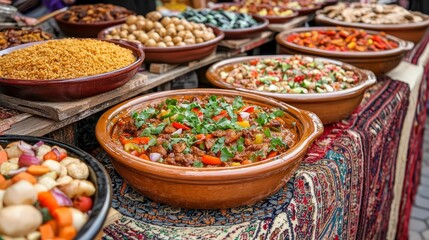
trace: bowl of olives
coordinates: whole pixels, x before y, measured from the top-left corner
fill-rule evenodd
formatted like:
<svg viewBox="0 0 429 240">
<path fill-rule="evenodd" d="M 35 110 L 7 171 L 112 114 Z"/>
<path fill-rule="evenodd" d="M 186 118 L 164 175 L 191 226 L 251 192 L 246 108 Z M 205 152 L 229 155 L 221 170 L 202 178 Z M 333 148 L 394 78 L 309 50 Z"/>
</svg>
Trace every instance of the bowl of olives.
<svg viewBox="0 0 429 240">
<path fill-rule="evenodd" d="M 190 22 L 186 20 L 175 17 L 163 17 L 161 13 L 155 11 L 149 13 L 145 16 L 128 16 L 125 23 L 104 29 L 97 36 L 102 39 L 121 39 L 138 42 L 145 46 L 146 62 L 178 64 L 192 61 L 199 60 L 212 54 L 216 49 L 218 42 L 222 40 L 224 36 L 223 32 L 216 28 L 202 24 Z"/>
</svg>

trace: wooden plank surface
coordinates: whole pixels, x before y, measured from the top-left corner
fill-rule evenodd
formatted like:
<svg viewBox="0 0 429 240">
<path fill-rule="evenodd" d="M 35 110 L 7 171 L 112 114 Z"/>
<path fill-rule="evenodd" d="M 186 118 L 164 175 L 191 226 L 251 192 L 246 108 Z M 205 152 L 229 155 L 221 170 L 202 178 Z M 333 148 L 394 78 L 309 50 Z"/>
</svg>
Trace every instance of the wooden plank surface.
<svg viewBox="0 0 429 240">
<path fill-rule="evenodd" d="M 301 16 L 299 17 L 294 18 L 290 21 L 282 24 L 270 24 L 268 25 L 268 29 L 269 29 L 276 32 L 280 32 L 294 28 L 304 26 L 306 22 L 307 22 L 311 21 L 312 17 L 313 16 Z"/>
<path fill-rule="evenodd" d="M 143 73 L 137 73 L 135 77 L 121 87 L 99 95 L 71 102 L 51 102 L 29 101 L 1 94 L 0 95 L 0 104 L 17 110 L 37 115 L 58 121 L 61 121 L 71 117 L 77 116 L 77 119 L 81 119 L 101 110 L 112 106 L 118 103 L 151 89 L 184 74 L 198 68 L 220 60 L 227 57 L 227 53 L 218 53 L 202 60 L 188 65 L 189 66 L 181 66 L 169 72 L 163 74 Z"/>
<path fill-rule="evenodd" d="M 85 105 L 80 105 L 73 102 L 73 104 L 78 106 L 67 106 L 69 117 L 59 121 L 49 119 L 33 115 L 33 116 L 17 123 L 13 124 L 11 128 L 3 132 L 5 134 L 16 134 L 38 136 L 42 136 L 63 127 L 80 120 L 95 113 L 103 110 L 142 93 L 161 85 L 196 69 L 227 58 L 230 54 L 226 52 L 220 52 L 203 60 L 194 65 L 188 66 L 181 66 L 171 71 L 164 74 L 141 73 L 147 77 L 144 86 L 138 87 L 134 85 L 131 89 L 119 96 L 110 95 L 111 99 L 107 100 L 108 101 L 95 99 L 101 96 L 91 97 L 91 101 L 87 101 Z M 48 105 L 53 108 L 55 104 Z M 83 103 L 83 99 L 77 102 Z M 39 111 L 39 115 L 46 116 L 41 113 Z"/>
<path fill-rule="evenodd" d="M 230 40 L 224 40 L 219 43 L 219 46 L 226 48 L 237 50 L 230 53 L 235 54 L 242 53 L 255 48 L 274 39 L 274 33 L 270 31 L 265 31 L 258 37 L 250 39 Z"/>
</svg>

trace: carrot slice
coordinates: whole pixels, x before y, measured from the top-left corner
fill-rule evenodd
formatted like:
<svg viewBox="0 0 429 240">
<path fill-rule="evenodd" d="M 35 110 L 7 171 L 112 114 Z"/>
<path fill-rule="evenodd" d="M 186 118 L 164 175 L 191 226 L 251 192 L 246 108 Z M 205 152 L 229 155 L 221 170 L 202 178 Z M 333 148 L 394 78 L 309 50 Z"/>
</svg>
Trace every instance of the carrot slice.
<svg viewBox="0 0 429 240">
<path fill-rule="evenodd" d="M 208 155 L 203 155 L 202 157 L 202 161 L 204 164 L 211 165 L 220 165 L 222 162 L 220 158 Z"/>
<path fill-rule="evenodd" d="M 267 155 L 267 159 L 277 156 L 278 153 L 276 151 L 272 151 Z"/>
<path fill-rule="evenodd" d="M 145 160 L 150 160 L 150 158 L 144 153 L 140 155 L 139 158 L 141 158 Z"/>
<path fill-rule="evenodd" d="M 32 175 L 26 172 L 22 172 L 16 175 L 12 178 L 12 182 L 15 183 L 19 181 L 24 180 L 30 182 L 31 184 L 35 184 L 37 183 L 37 179 Z"/>
<path fill-rule="evenodd" d="M 51 192 L 45 191 L 47 192 L 40 192 L 38 195 L 38 199 L 41 206 L 48 208 L 51 214 L 53 214 L 54 210 L 58 208 L 59 208 L 59 206 L 55 198 Z"/>
<path fill-rule="evenodd" d="M 46 240 L 51 239 L 55 237 L 55 233 L 54 229 L 53 229 L 51 224 L 45 223 L 39 227 L 39 231 L 41 235 L 41 240 Z"/>
<path fill-rule="evenodd" d="M 4 190 L 6 189 L 13 184 L 12 180 L 10 179 L 6 180 L 4 182 L 0 183 L 0 190 Z"/>
<path fill-rule="evenodd" d="M 0 152 L 0 164 L 1 164 L 8 161 L 8 158 L 7 153 L 3 148 Z"/>
<path fill-rule="evenodd" d="M 243 165 L 245 165 L 253 163 L 251 160 L 245 160 L 240 163 Z"/>
<path fill-rule="evenodd" d="M 30 165 L 32 166 L 28 167 L 27 172 L 31 174 L 36 176 L 40 176 L 49 172 L 50 170 L 47 166 L 37 165 Z"/>
<path fill-rule="evenodd" d="M 4 176 L 0 174 L 0 184 L 1 184 L 7 180 L 3 177 Z"/>
<path fill-rule="evenodd" d="M 51 151 L 47 153 L 43 156 L 43 160 L 53 160 L 58 161 L 58 158 L 56 154 L 52 151 Z"/>
<path fill-rule="evenodd" d="M 60 228 L 59 233 L 59 237 L 67 240 L 71 240 L 76 236 L 77 232 L 75 228 L 71 225 Z"/>
<path fill-rule="evenodd" d="M 59 207 L 54 210 L 52 215 L 58 224 L 58 227 L 60 228 L 60 232 L 62 227 L 63 228 L 67 226 L 71 226 L 73 222 L 72 219 L 72 214 L 71 210 L 67 207 Z"/>
</svg>

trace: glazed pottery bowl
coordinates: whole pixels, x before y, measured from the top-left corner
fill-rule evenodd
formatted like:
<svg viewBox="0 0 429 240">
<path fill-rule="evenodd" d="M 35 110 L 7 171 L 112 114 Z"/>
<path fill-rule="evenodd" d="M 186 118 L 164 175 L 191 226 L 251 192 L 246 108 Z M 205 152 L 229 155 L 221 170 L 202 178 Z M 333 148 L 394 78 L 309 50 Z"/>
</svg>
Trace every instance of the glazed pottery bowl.
<svg viewBox="0 0 429 240">
<path fill-rule="evenodd" d="M 345 52 L 324 50 L 302 46 L 289 42 L 286 40 L 289 35 L 296 33 L 323 30 L 335 30 L 338 28 L 332 27 L 313 27 L 309 28 L 296 28 L 282 32 L 275 37 L 278 44 L 280 54 L 298 54 L 318 56 L 325 57 L 348 63 L 362 69 L 367 69 L 378 75 L 382 75 L 390 71 L 399 65 L 406 53 L 414 47 L 413 43 L 409 41 L 405 41 L 390 35 L 386 36 L 388 39 L 398 43 L 398 48 L 383 51 L 373 52 L 355 52 L 349 51 Z M 373 34 L 379 34 L 379 32 L 367 30 L 366 33 Z"/>
<path fill-rule="evenodd" d="M 290 9 L 294 12 L 290 15 L 286 16 L 267 16 L 269 15 L 263 16 L 258 14 L 254 14 L 251 16 L 255 16 L 255 15 L 268 20 L 269 24 L 280 23 L 285 23 L 289 21 L 295 17 L 299 15 L 298 11 Z M 244 4 L 236 3 L 226 3 L 222 4 L 214 4 L 211 8 L 215 10 L 223 9 L 224 10 L 228 10 L 230 7 L 235 6 L 239 9 L 240 8 L 245 6 Z M 272 7 L 269 5 L 265 4 L 261 4 L 256 6 L 258 7 L 256 8 L 261 8 L 266 7 L 264 8 Z M 282 10 L 287 8 L 281 7 L 278 8 L 282 9 Z M 238 10 L 236 11 L 233 12 L 239 12 Z"/>
<path fill-rule="evenodd" d="M 112 108 L 102 115 L 96 126 L 96 137 L 103 148 L 111 157 L 113 165 L 118 173 L 132 186 L 144 195 L 156 201 L 178 207 L 204 209 L 212 209 L 227 208 L 253 204 L 277 192 L 289 179 L 297 168 L 312 144 L 323 133 L 323 126 L 315 114 L 292 107 L 276 100 L 249 93 L 218 89 L 189 89 L 187 90 L 176 90 L 150 94 L 131 99 Z M 199 168 L 174 166 L 150 161 L 143 160 L 124 151 L 120 143 L 112 140 L 112 132 L 121 117 L 128 116 L 131 112 L 140 110 L 147 106 L 169 98 L 204 95 L 212 95 L 232 97 L 241 96 L 246 101 L 262 106 L 276 107 L 284 111 L 286 116 L 296 123 L 298 138 L 297 143 L 286 152 L 267 160 L 245 165 L 231 167 Z"/>
<path fill-rule="evenodd" d="M 224 37 L 224 33 L 217 28 L 211 26 L 216 36 L 215 38 L 206 42 L 190 45 L 184 46 L 162 47 L 144 47 L 145 55 L 145 62 L 162 63 L 176 64 L 187 63 L 193 61 L 200 60 L 210 55 L 215 52 L 218 44 Z M 105 39 L 105 36 L 114 29 L 119 27 L 121 25 L 117 25 L 103 30 L 98 34 L 98 38 Z"/>
<path fill-rule="evenodd" d="M 287 103 L 295 107 L 313 112 L 319 117 L 324 124 L 327 124 L 337 122 L 351 115 L 360 103 L 363 97 L 365 90 L 376 82 L 376 76 L 371 72 L 366 70 L 362 70 L 347 64 L 333 60 L 318 58 L 315 59 L 330 62 L 339 65 L 345 69 L 354 71 L 358 74 L 360 83 L 355 87 L 339 91 L 324 93 L 288 94 L 290 93 L 276 93 L 265 91 L 252 90 L 243 88 L 236 87 L 222 80 L 219 73 L 224 69 L 231 69 L 231 66 L 238 63 L 248 62 L 255 59 L 274 58 L 287 58 L 291 55 L 273 55 L 271 56 L 263 56 L 241 57 L 225 60 L 217 63 L 211 66 L 206 73 L 208 80 L 215 86 L 221 88 L 238 90 L 244 92 L 252 93 L 261 95 L 265 97 L 271 97 Z"/>
<path fill-rule="evenodd" d="M 259 37 L 262 32 L 266 29 L 269 23 L 269 21 L 268 20 L 257 15 L 252 15 L 253 18 L 259 23 L 261 23 L 259 25 L 248 28 L 238 29 L 231 29 L 225 30 L 221 29 L 222 31 L 225 35 L 224 40 L 234 40 L 241 39 L 254 38 Z"/>
<path fill-rule="evenodd" d="M 108 215 L 112 199 L 111 181 L 108 174 L 100 162 L 89 154 L 73 146 L 50 139 L 42 137 L 37 137 L 17 135 L 2 135 L 0 138 L 0 144 L 3 148 L 9 143 L 22 140 L 28 143 L 33 144 L 42 141 L 51 146 L 58 146 L 67 150 L 68 154 L 81 160 L 89 167 L 89 176 L 88 180 L 95 184 L 96 190 L 93 200 L 94 200 L 93 207 L 87 221 L 75 237 L 75 239 L 95 239 L 98 234 L 102 231 L 103 225 Z"/>
<path fill-rule="evenodd" d="M 66 21 L 62 19 L 65 13 L 65 12 L 55 16 L 56 22 L 61 30 L 69 36 L 71 37 L 90 38 L 96 38 L 98 33 L 102 30 L 115 25 L 121 24 L 126 22 L 126 17 L 118 19 L 100 22 L 88 23 L 73 23 Z"/>
<path fill-rule="evenodd" d="M 368 29 L 366 30 L 382 31 L 388 34 L 407 41 L 410 41 L 416 44 L 419 42 L 424 35 L 429 25 L 429 16 L 416 12 L 413 13 L 421 15 L 425 20 L 421 22 L 412 23 L 404 24 L 393 24 L 389 25 L 385 24 L 378 24 L 356 23 L 348 22 L 336 20 L 330 18 L 325 14 L 321 10 L 316 13 L 317 14 L 315 20 L 318 24 L 330 26 L 339 26 L 357 28 Z"/>
<path fill-rule="evenodd" d="M 102 40 L 109 42 L 114 43 L 124 48 L 129 49 L 133 52 L 136 58 L 135 62 L 125 67 L 106 73 L 90 76 L 70 79 L 34 80 L 11 79 L 5 78 L 0 78 L 0 92 L 4 94 L 28 100 L 47 101 L 52 102 L 69 101 L 97 95 L 114 89 L 128 82 L 137 72 L 145 57 L 142 45 L 132 42 L 120 40 Z M 25 44 L 0 51 L 0 56 L 7 54 L 16 50 L 25 48 L 34 45 L 46 42 L 47 41 L 37 42 Z"/>
</svg>

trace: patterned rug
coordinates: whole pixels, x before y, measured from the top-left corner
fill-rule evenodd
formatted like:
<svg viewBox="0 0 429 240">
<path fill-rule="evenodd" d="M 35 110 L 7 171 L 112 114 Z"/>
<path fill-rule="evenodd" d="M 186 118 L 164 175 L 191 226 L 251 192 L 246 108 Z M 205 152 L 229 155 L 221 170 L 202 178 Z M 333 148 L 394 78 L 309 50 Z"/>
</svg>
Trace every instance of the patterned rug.
<svg viewBox="0 0 429 240">
<path fill-rule="evenodd" d="M 104 229 L 104 239 L 356 239 L 364 239 L 385 238 L 388 224 L 386 218 L 390 212 L 390 203 L 393 197 L 391 192 L 387 191 L 393 184 L 395 164 L 399 140 L 400 131 L 408 105 L 409 88 L 407 84 L 384 77 L 367 93 L 363 102 L 353 115 L 346 120 L 326 127 L 324 135 L 314 144 L 304 162 L 286 186 L 274 195 L 254 205 L 222 210 L 194 210 L 175 208 L 154 202 L 135 191 L 115 172 L 105 151 L 97 151 L 96 156 L 106 167 L 112 179 L 114 193 L 112 206 L 125 216 Z"/>
</svg>

